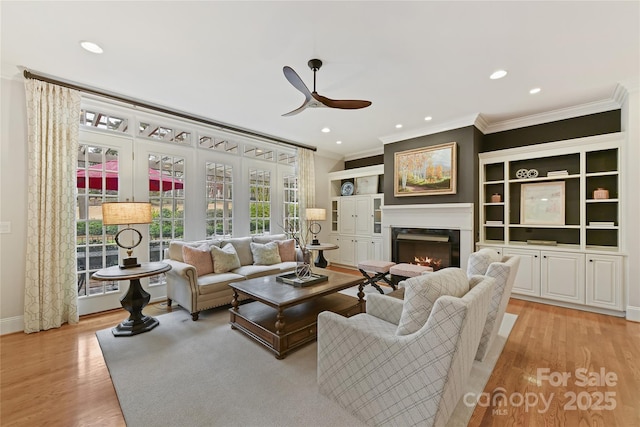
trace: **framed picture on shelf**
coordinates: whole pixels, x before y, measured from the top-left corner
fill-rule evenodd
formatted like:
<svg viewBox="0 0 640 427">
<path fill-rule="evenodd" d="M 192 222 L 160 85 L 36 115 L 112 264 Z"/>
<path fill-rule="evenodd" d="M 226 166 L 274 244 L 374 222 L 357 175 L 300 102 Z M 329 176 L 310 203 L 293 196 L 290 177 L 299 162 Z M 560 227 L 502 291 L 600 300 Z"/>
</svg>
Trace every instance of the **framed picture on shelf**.
<svg viewBox="0 0 640 427">
<path fill-rule="evenodd" d="M 355 177 L 355 194 L 358 195 L 370 194 L 374 194 L 378 193 L 378 175 L 371 175 L 373 176 Z"/>
<path fill-rule="evenodd" d="M 565 181 L 559 182 L 550 182 L 526 184 L 521 184 L 521 207 L 520 205 L 521 224 L 534 225 L 565 225 Z"/>
<path fill-rule="evenodd" d="M 457 146 L 455 141 L 449 143 L 398 152 L 394 155 L 394 196 L 398 197 L 409 196 L 456 194 L 456 186 Z"/>
</svg>

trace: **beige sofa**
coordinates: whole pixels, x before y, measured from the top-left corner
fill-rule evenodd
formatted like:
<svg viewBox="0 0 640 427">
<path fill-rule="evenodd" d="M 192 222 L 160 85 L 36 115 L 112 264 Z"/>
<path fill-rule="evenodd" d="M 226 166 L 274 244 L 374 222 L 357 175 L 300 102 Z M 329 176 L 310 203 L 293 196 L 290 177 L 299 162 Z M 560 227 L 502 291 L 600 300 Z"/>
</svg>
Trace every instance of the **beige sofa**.
<svg viewBox="0 0 640 427">
<path fill-rule="evenodd" d="M 224 305 L 230 304 L 233 296 L 233 290 L 227 285 L 231 283 L 257 277 L 281 273 L 294 270 L 297 265 L 297 261 L 286 261 L 271 265 L 255 265 L 251 248 L 251 242 L 264 244 L 276 240 L 286 240 L 285 234 L 275 235 L 233 238 L 229 238 L 221 240 L 183 241 L 172 241 L 165 253 L 164 262 L 171 265 L 172 269 L 166 273 L 167 289 L 167 302 L 169 306 L 175 302 L 190 312 L 194 321 L 198 319 L 200 311 Z M 205 244 L 210 246 L 224 247 L 227 243 L 231 243 L 237 252 L 241 267 L 222 273 L 212 273 L 199 276 L 194 266 L 184 262 L 182 247 L 186 245 L 193 247 L 199 247 Z M 300 250 L 296 249 L 296 259 L 302 259 Z"/>
</svg>

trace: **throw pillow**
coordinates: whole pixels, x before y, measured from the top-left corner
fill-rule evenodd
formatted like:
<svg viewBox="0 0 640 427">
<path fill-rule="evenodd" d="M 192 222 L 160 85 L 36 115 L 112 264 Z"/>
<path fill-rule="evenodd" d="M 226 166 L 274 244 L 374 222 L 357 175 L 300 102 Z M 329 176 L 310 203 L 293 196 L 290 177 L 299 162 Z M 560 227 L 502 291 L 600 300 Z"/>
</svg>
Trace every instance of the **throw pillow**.
<svg viewBox="0 0 640 427">
<path fill-rule="evenodd" d="M 196 248 L 192 247 L 186 245 L 182 246 L 182 255 L 185 263 L 189 264 L 195 267 L 196 271 L 198 277 L 215 272 L 214 271 L 211 254 L 208 244 L 205 243 Z"/>
<path fill-rule="evenodd" d="M 224 273 L 239 267 L 241 266 L 239 258 L 234 246 L 230 243 L 227 243 L 222 249 L 215 246 L 211 246 L 211 255 L 213 258 L 214 273 Z"/>
<path fill-rule="evenodd" d="M 453 296 L 458 298 L 464 296 L 469 290 L 469 282 L 465 273 L 460 268 L 446 268 L 436 272 L 418 276 L 405 280 L 405 294 L 402 313 L 398 327 L 396 331 L 396 335 L 409 335 L 419 330 L 425 324 L 428 319 L 435 302 L 440 296 L 447 295 Z"/>
<path fill-rule="evenodd" d="M 291 261 L 296 262 L 296 247 L 294 239 L 285 240 L 277 241 L 279 254 L 282 262 L 286 262 Z"/>
<path fill-rule="evenodd" d="M 484 248 L 480 250 L 469 255 L 467 270 L 467 275 L 470 276 L 479 274 L 481 275 L 485 275 L 490 264 L 494 262 L 500 262 L 502 258 L 496 251 L 490 248 Z"/>
<path fill-rule="evenodd" d="M 277 264 L 281 262 L 281 258 L 278 251 L 278 245 L 275 241 L 264 244 L 262 244 L 251 242 L 250 245 L 254 261 L 254 265 L 270 265 Z"/>
</svg>

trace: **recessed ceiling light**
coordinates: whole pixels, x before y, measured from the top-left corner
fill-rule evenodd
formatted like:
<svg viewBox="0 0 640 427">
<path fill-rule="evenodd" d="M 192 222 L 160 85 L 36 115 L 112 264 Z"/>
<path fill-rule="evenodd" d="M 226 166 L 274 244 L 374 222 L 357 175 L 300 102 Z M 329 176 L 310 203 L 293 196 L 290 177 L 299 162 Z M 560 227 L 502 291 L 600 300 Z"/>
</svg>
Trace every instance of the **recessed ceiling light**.
<svg viewBox="0 0 640 427">
<path fill-rule="evenodd" d="M 341 142 L 343 141 L 338 140 L 337 142 L 336 140 L 336 144 L 338 144 L 338 145 L 343 143 Z"/>
<path fill-rule="evenodd" d="M 490 79 L 499 79 L 504 77 L 507 75 L 507 71 L 503 70 L 498 70 L 496 71 L 490 75 Z"/>
<path fill-rule="evenodd" d="M 423 119 L 426 121 L 431 121 L 432 119 L 432 117 L 431 116 L 427 116 Z"/>
<path fill-rule="evenodd" d="M 398 129 L 402 128 L 404 126 L 401 124 L 397 124 L 394 126 Z"/>
<path fill-rule="evenodd" d="M 88 51 L 92 53 L 100 54 L 103 53 L 103 49 L 98 45 L 95 43 L 88 41 L 81 41 L 80 43 L 81 47 Z"/>
<path fill-rule="evenodd" d="M 330 132 L 330 128 L 326 127 L 325 127 L 321 129 L 321 132 L 325 133 L 329 133 Z"/>
<path fill-rule="evenodd" d="M 540 92 L 542 90 L 539 88 L 534 88 L 529 91 L 530 94 L 536 94 Z"/>
</svg>

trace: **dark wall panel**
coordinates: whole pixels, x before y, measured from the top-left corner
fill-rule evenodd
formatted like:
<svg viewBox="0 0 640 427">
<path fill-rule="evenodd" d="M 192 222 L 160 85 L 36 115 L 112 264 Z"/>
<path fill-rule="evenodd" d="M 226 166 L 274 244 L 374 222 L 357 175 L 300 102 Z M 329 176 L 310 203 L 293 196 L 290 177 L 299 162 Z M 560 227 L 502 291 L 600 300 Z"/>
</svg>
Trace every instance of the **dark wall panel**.
<svg viewBox="0 0 640 427">
<path fill-rule="evenodd" d="M 384 173 L 386 177 L 384 183 L 385 205 L 431 204 L 440 203 L 472 203 L 477 202 L 478 191 L 476 185 L 478 173 L 478 152 L 481 134 L 473 125 L 462 128 L 420 137 L 385 145 L 384 150 Z M 457 145 L 457 194 L 451 195 L 414 196 L 394 197 L 394 156 L 396 152 L 442 144 L 456 141 Z"/>
<path fill-rule="evenodd" d="M 609 111 L 526 127 L 484 135 L 479 152 L 486 152 L 536 144 L 597 135 L 617 132 L 621 132 L 621 109 Z"/>
<path fill-rule="evenodd" d="M 377 165 L 383 164 L 384 160 L 383 154 L 379 155 L 363 158 L 353 160 L 345 161 L 345 170 L 358 168 Z"/>
</svg>

